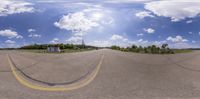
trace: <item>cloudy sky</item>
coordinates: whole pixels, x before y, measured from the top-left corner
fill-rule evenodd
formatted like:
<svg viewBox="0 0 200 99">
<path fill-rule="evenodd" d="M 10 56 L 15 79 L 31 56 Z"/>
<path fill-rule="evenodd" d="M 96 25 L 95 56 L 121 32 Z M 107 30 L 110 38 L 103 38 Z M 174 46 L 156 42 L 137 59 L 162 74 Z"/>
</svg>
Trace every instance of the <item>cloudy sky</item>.
<svg viewBox="0 0 200 99">
<path fill-rule="evenodd" d="M 0 7 L 0 48 L 11 47 L 19 47 L 25 45 L 37 43 L 42 44 L 50 43 L 54 44 L 59 43 L 70 43 L 79 44 L 83 38 L 87 45 L 102 46 L 108 46 L 115 45 L 124 46 L 129 46 L 133 44 L 145 46 L 153 44 L 160 45 L 164 43 L 169 43 L 170 47 L 181 48 L 200 47 L 200 1 L 198 0 L 150 0 L 1 0 Z"/>
</svg>

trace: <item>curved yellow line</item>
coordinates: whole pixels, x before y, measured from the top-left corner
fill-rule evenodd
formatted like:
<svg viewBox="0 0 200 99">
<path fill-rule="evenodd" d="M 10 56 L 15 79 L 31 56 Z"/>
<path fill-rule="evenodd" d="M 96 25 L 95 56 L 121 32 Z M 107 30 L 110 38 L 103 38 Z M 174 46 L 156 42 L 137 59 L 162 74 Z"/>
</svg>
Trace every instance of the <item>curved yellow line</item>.
<svg viewBox="0 0 200 99">
<path fill-rule="evenodd" d="M 101 59 L 97 66 L 92 72 L 90 75 L 89 75 L 84 79 L 80 81 L 70 84 L 63 86 L 50 86 L 52 87 L 37 85 L 38 84 L 33 84 L 26 80 L 18 74 L 16 68 L 14 67 L 12 62 L 11 61 L 11 60 L 7 54 L 7 57 L 11 68 L 11 70 L 15 78 L 23 85 L 32 89 L 40 90 L 45 91 L 67 91 L 77 89 L 83 87 L 87 85 L 93 80 L 94 80 L 94 79 L 98 73 L 100 68 L 103 61 L 104 55 L 102 55 Z"/>
</svg>

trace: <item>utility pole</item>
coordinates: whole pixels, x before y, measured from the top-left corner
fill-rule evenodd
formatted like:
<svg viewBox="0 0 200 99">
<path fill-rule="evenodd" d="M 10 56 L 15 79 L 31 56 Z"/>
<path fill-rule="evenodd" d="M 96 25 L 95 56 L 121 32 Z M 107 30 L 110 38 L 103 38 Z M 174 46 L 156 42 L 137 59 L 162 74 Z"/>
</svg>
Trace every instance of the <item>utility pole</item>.
<svg viewBox="0 0 200 99">
<path fill-rule="evenodd" d="M 85 43 L 83 38 L 82 41 L 82 48 L 85 48 Z"/>
</svg>

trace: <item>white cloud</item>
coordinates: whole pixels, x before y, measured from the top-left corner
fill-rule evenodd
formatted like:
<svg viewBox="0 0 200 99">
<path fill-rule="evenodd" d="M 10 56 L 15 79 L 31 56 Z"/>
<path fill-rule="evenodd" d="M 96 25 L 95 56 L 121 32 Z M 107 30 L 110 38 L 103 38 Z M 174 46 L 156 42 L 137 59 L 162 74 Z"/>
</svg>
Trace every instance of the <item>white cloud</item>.
<svg viewBox="0 0 200 99">
<path fill-rule="evenodd" d="M 96 2 L 101 3 L 142 3 L 150 1 L 153 1 L 151 0 L 99 0 Z M 58 3 L 56 2 L 63 3 L 81 3 L 79 2 L 81 1 L 79 0 L 80 1 L 76 0 L 38 0 L 35 2 L 46 3 Z M 87 3 L 87 0 L 81 0 L 84 2 L 80 2 L 82 3 Z M 95 3 L 95 0 L 94 1 Z"/>
<path fill-rule="evenodd" d="M 13 38 L 17 36 L 18 35 L 17 32 L 11 30 L 5 29 L 7 30 L 1 30 L 0 32 L 0 36 L 8 37 L 9 38 Z"/>
<path fill-rule="evenodd" d="M 55 38 L 49 42 L 53 44 L 58 44 L 59 43 L 59 39 L 58 38 Z"/>
<path fill-rule="evenodd" d="M 113 45 L 111 41 L 103 40 L 94 40 L 96 41 L 89 42 L 88 45 L 96 46 L 101 47 L 109 47 Z"/>
<path fill-rule="evenodd" d="M 22 39 L 24 37 L 20 35 L 17 35 L 16 38 L 18 39 Z"/>
<path fill-rule="evenodd" d="M 168 42 L 165 40 L 161 41 L 156 41 L 152 42 L 153 45 L 162 46 L 160 45 L 164 44 Z"/>
<path fill-rule="evenodd" d="M 139 17 L 141 19 L 142 19 L 146 17 L 155 17 L 150 13 L 152 12 L 146 11 L 142 11 L 135 14 L 135 16 Z"/>
<path fill-rule="evenodd" d="M 154 13 L 155 15 L 160 16 L 167 17 L 171 18 L 171 21 L 175 21 L 174 22 L 186 19 L 187 18 L 193 18 L 197 16 L 200 12 L 200 1 L 198 0 L 190 0 L 192 1 L 184 0 L 164 0 L 160 1 L 155 1 L 149 2 L 145 4 L 145 9 L 150 11 Z"/>
<path fill-rule="evenodd" d="M 102 0 L 103 2 L 108 3 L 121 3 L 119 4 L 124 3 L 143 3 L 148 2 L 153 0 Z"/>
<path fill-rule="evenodd" d="M 150 28 L 144 28 L 143 30 L 148 33 L 151 34 L 152 34 L 156 31 L 154 29 Z"/>
<path fill-rule="evenodd" d="M 12 14 L 22 13 L 27 12 L 34 12 L 34 8 L 30 6 L 34 4 L 28 2 L 16 0 L 2 0 L 0 4 L 0 16 L 6 16 Z"/>
<path fill-rule="evenodd" d="M 125 47 L 130 46 L 132 42 L 128 41 L 128 40 L 124 42 L 125 41 L 119 41 L 105 40 L 97 40 L 87 43 L 89 45 L 101 47 L 108 47 L 113 45 L 122 46 L 120 47 Z"/>
<path fill-rule="evenodd" d="M 90 31 L 95 29 L 99 29 L 109 26 L 107 25 L 112 26 L 114 23 L 114 19 L 109 15 L 112 15 L 112 11 L 108 10 L 109 9 L 104 9 L 100 6 L 95 6 L 97 7 L 85 7 L 87 8 L 80 11 L 72 13 L 66 14 L 68 15 L 63 15 L 58 21 L 54 22 L 54 25 L 59 28 L 62 29 L 70 31 L 73 33 L 73 36 L 83 36 L 89 33 L 90 33 Z"/>
<path fill-rule="evenodd" d="M 113 40 L 118 40 L 123 39 L 123 37 L 119 35 L 114 34 L 110 39 Z"/>
<path fill-rule="evenodd" d="M 102 24 L 107 25 L 111 25 L 115 23 L 114 19 L 112 17 L 108 17 L 107 15 L 107 18 L 103 18 L 105 19 L 101 21 Z"/>
<path fill-rule="evenodd" d="M 192 32 L 188 32 L 190 34 L 194 34 Z"/>
<path fill-rule="evenodd" d="M 135 42 L 137 43 L 148 43 L 150 41 L 146 40 L 140 39 L 137 41 Z"/>
<path fill-rule="evenodd" d="M 20 35 L 16 32 L 8 29 L 4 29 L 6 30 L 0 30 L 0 36 L 7 37 L 11 39 L 12 38 L 22 39 L 24 37 Z"/>
<path fill-rule="evenodd" d="M 96 22 L 87 18 L 83 12 L 77 12 L 75 13 L 71 13 L 62 17 L 59 21 L 54 23 L 54 25 L 60 28 L 61 29 L 69 30 L 75 33 L 76 36 L 81 36 L 85 35 L 88 31 L 94 27 L 96 27 L 100 25 Z"/>
<path fill-rule="evenodd" d="M 110 40 L 96 40 L 88 43 L 86 44 L 95 46 L 104 47 L 108 47 L 114 45 L 120 46 L 123 47 L 127 47 L 133 45 L 133 44 L 139 46 L 148 46 L 152 45 L 161 46 L 163 44 L 168 43 L 171 48 L 187 48 L 200 47 L 197 45 L 192 45 L 186 42 L 189 40 L 185 39 L 184 39 L 180 36 L 176 36 L 175 38 L 169 37 L 168 36 L 168 40 L 156 41 L 150 41 L 142 39 L 140 39 L 133 41 L 128 40 L 125 42 L 121 41 L 123 40 L 115 41 L 108 39 Z M 192 44 L 196 43 L 196 41 L 191 41 L 194 43 Z"/>
<path fill-rule="evenodd" d="M 133 45 L 142 46 L 146 46 L 151 45 L 148 43 L 151 43 L 147 40 L 139 39 L 135 41 L 129 41 L 129 45 L 128 43 L 129 46 L 135 44 Z"/>
<path fill-rule="evenodd" d="M 106 47 L 114 45 L 125 47 L 132 45 L 131 44 L 131 42 L 126 38 L 120 35 L 115 34 L 113 35 L 107 40 L 96 40 L 88 43 L 88 45 L 90 45 L 102 47 Z"/>
<path fill-rule="evenodd" d="M 178 35 L 177 36 L 173 38 L 174 37 L 169 36 L 167 39 L 167 40 L 172 42 L 175 43 L 181 43 L 189 41 L 188 40 L 183 38 L 182 36 Z"/>
<path fill-rule="evenodd" d="M 141 33 L 139 33 L 135 35 L 139 36 L 143 36 L 145 34 Z"/>
<path fill-rule="evenodd" d="M 192 43 L 196 43 L 196 41 L 194 40 L 192 40 Z"/>
<path fill-rule="evenodd" d="M 36 30 L 34 29 L 28 29 L 29 34 L 31 32 L 36 32 Z"/>
<path fill-rule="evenodd" d="M 28 37 L 33 38 L 41 38 L 42 36 L 40 34 L 32 33 L 28 35 Z"/>
<path fill-rule="evenodd" d="M 6 40 L 5 43 L 8 44 L 15 44 L 17 42 L 10 40 Z"/>
<path fill-rule="evenodd" d="M 7 40 L 3 43 L 5 44 L 1 44 L 6 48 L 9 48 L 18 47 L 18 46 L 15 41 L 9 40 Z"/>
<path fill-rule="evenodd" d="M 194 45 L 194 43 L 192 44 L 184 42 L 180 43 L 169 44 L 169 47 L 174 48 L 180 49 L 183 48 L 199 48 L 199 45 Z"/>
<path fill-rule="evenodd" d="M 191 20 L 189 20 L 185 22 L 188 24 L 194 22 Z"/>
<path fill-rule="evenodd" d="M 30 33 L 28 36 L 28 37 L 33 38 L 41 38 L 43 36 L 41 35 L 33 32 L 36 32 L 36 30 L 31 28 L 29 30 L 28 28 L 28 32 Z"/>
<path fill-rule="evenodd" d="M 111 40 L 115 41 L 116 40 L 127 41 L 128 39 L 123 37 L 123 36 L 115 34 L 111 36 L 110 39 Z"/>
<path fill-rule="evenodd" d="M 67 40 L 65 41 L 68 43 L 77 44 L 81 44 L 82 42 L 82 37 L 74 36 L 71 37 Z"/>
<path fill-rule="evenodd" d="M 144 39 L 139 39 L 138 42 L 142 42 L 143 40 Z"/>
</svg>

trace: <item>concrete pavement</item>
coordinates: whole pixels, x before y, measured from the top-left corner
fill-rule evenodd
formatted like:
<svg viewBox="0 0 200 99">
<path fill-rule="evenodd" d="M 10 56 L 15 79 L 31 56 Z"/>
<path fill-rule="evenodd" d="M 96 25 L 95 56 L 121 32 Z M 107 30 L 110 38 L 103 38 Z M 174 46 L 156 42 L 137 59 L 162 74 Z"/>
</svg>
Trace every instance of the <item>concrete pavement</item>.
<svg viewBox="0 0 200 99">
<path fill-rule="evenodd" d="M 82 52 L 78 53 L 56 54 L 39 54 L 26 52 L 12 51 L 0 51 L 0 59 L 4 61 L 0 61 L 0 97 L 3 99 L 71 99 L 179 99 L 198 99 L 200 96 L 200 60 L 200 51 L 196 51 L 192 53 L 177 54 L 171 55 L 160 55 L 142 54 L 123 52 L 104 49 L 105 50 L 101 50 Z M 72 81 L 79 78 L 90 70 L 97 65 L 100 59 L 102 54 L 105 54 L 104 59 L 98 74 L 92 82 L 86 86 L 75 90 L 69 91 L 64 91 L 52 92 L 36 90 L 26 87 L 22 85 L 18 82 L 10 71 L 11 71 L 10 67 L 6 58 L 7 52 L 13 59 L 14 63 L 28 75 L 33 78 L 44 81 L 48 82 L 57 83 Z"/>
</svg>

